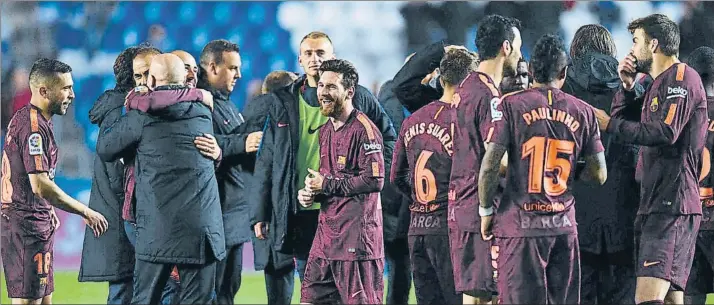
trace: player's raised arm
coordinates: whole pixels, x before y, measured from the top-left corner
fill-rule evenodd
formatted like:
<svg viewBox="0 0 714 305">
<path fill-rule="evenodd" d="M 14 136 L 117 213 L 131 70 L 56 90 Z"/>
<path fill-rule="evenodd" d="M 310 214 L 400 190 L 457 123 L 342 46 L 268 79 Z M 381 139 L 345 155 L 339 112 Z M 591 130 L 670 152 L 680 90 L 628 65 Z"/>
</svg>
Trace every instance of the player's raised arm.
<svg viewBox="0 0 714 305">
<path fill-rule="evenodd" d="M 653 98 L 645 110 L 655 112 L 652 116 L 652 120 L 647 122 L 634 122 L 615 118 L 607 120 L 601 113 L 598 118 L 601 124 L 600 128 L 604 129 L 613 136 L 615 140 L 626 143 L 651 146 L 662 145 L 670 145 L 676 142 L 696 108 L 704 106 L 704 99 L 690 98 L 690 94 L 696 97 L 703 97 L 704 93 L 701 87 L 698 75 L 692 71 L 688 74 L 684 64 L 680 64 L 675 68 L 683 72 L 677 74 L 677 79 L 669 86 L 662 86 L 668 91 Z"/>
</svg>

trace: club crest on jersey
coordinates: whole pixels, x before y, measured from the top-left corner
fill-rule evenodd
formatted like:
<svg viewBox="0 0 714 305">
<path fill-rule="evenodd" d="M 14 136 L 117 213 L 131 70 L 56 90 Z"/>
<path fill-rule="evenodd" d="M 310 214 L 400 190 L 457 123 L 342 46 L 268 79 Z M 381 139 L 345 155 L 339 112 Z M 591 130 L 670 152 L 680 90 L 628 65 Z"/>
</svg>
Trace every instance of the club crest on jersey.
<svg viewBox="0 0 714 305">
<path fill-rule="evenodd" d="M 688 95 L 688 91 L 680 86 L 674 88 L 670 87 L 667 88 L 667 95 L 666 99 L 677 98 L 684 98 Z"/>
<path fill-rule="evenodd" d="M 365 155 L 367 155 L 379 152 L 382 150 L 382 145 L 378 143 L 363 143 L 363 148 L 365 151 Z"/>
<path fill-rule="evenodd" d="M 341 165 L 346 165 L 346 157 L 344 156 L 338 156 L 338 158 L 337 163 Z"/>
<path fill-rule="evenodd" d="M 29 155 L 42 155 L 43 153 L 42 142 L 42 138 L 39 133 L 34 133 L 29 136 L 28 143 Z"/>
<path fill-rule="evenodd" d="M 454 93 L 452 99 L 452 104 L 454 108 L 458 108 L 459 104 L 460 104 L 461 98 L 459 93 Z"/>
<path fill-rule="evenodd" d="M 655 96 L 650 104 L 649 109 L 650 107 L 651 112 L 655 112 L 657 111 L 659 107 L 658 98 L 656 97 Z"/>
<path fill-rule="evenodd" d="M 501 98 L 495 97 L 490 101 L 491 113 L 491 122 L 494 122 L 499 121 L 502 119 L 503 115 L 502 111 L 498 110 L 498 106 L 499 106 L 501 102 Z"/>
</svg>

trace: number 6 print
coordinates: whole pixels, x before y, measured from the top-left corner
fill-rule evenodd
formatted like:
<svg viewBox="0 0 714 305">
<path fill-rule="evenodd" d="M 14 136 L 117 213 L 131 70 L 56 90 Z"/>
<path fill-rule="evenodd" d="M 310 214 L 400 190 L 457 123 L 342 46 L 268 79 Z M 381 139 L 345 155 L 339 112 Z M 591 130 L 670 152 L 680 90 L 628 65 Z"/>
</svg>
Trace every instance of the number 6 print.
<svg viewBox="0 0 714 305">
<path fill-rule="evenodd" d="M 416 163 L 416 167 L 414 175 L 414 186 L 416 197 L 418 202 L 425 205 L 436 199 L 437 193 L 437 189 L 435 177 L 432 171 L 426 168 L 427 162 L 434 152 L 423 150 L 419 156 Z"/>
</svg>

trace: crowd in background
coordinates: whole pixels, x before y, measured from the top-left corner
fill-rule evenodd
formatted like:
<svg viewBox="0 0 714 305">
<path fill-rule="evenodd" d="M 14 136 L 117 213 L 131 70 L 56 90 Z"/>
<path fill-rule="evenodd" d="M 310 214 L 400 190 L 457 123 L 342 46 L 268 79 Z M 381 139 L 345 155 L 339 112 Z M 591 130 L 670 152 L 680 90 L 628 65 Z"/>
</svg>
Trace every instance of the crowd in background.
<svg viewBox="0 0 714 305">
<path fill-rule="evenodd" d="M 453 44 L 462 44 L 473 50 L 476 24 L 483 15 L 494 14 L 516 17 L 523 22 L 523 53 L 526 58 L 536 39 L 545 33 L 557 33 L 567 42 L 571 41 L 576 29 L 583 24 L 600 23 L 611 31 L 618 47 L 618 59 L 624 57 L 632 40 L 624 25 L 635 17 L 660 12 L 680 23 L 682 41 L 680 58 L 684 58 L 697 46 L 714 46 L 714 37 L 704 34 L 714 32 L 714 19 L 708 17 L 708 12 L 714 11 L 714 2 L 696 1 L 597 1 L 590 2 L 562 1 L 491 1 L 374 2 L 293 2 L 275 3 L 270 6 L 246 6 L 245 20 L 263 28 L 276 27 L 288 34 L 281 43 L 293 49 L 291 55 L 284 55 L 277 65 L 274 57 L 261 57 L 243 66 L 244 76 L 234 97 L 241 109 L 244 102 L 259 93 L 261 81 L 268 72 L 277 68 L 298 71 L 294 49 L 299 45 L 295 41 L 311 30 L 323 30 L 333 37 L 338 56 L 353 61 L 360 72 L 361 83 L 377 96 L 380 86 L 397 72 L 407 54 L 436 41 L 444 39 Z M 131 13 L 148 20 L 135 28 L 138 34 L 117 33 L 115 22 L 119 15 L 129 18 L 121 2 L 69 2 L 73 10 L 68 10 L 54 2 L 3 2 L 2 7 L 2 45 L 1 124 L 3 133 L 13 112 L 29 102 L 28 70 L 34 60 L 40 57 L 57 58 L 77 67 L 76 78 L 82 79 L 98 75 L 110 75 L 114 53 L 104 48 L 107 40 L 119 40 L 126 44 L 148 41 L 159 48 L 168 50 L 180 46 L 182 37 L 172 37 L 183 29 L 175 27 L 168 19 L 164 19 L 147 4 L 142 11 Z M 74 104 L 68 116 L 54 119 L 59 146 L 78 148 L 63 150 L 57 175 L 78 178 L 91 178 L 91 162 L 82 162 L 89 159 L 94 148 L 92 133 L 82 121 L 88 115 L 86 109 Z M 223 22 L 224 28 L 241 27 L 225 15 L 201 13 L 196 16 L 180 16 L 195 23 Z M 263 47 L 278 47 L 262 40 L 263 36 L 235 35 L 230 37 L 242 45 L 258 39 Z M 93 94 L 90 90 L 79 90 L 76 103 L 92 103 L 98 96 L 82 96 L 82 92 Z M 62 36 L 63 26 L 81 32 L 80 38 Z M 194 31 L 193 42 L 197 44 L 207 37 L 196 37 Z M 260 19 L 275 18 L 275 26 Z M 248 33 L 251 27 L 237 33 Z M 307 13 L 315 18 L 303 18 Z"/>
</svg>

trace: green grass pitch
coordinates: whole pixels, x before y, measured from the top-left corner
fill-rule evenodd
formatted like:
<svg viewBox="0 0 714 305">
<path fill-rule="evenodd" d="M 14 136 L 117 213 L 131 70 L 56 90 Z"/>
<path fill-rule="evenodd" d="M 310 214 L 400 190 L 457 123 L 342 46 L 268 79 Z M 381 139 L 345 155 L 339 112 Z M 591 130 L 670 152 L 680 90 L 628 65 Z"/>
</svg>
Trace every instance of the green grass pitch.
<svg viewBox="0 0 714 305">
<path fill-rule="evenodd" d="M 77 280 L 77 271 L 62 271 L 55 274 L 55 291 L 53 297 L 54 304 L 106 304 L 107 290 L 108 290 L 107 283 L 79 283 Z M 236 297 L 236 304 L 266 304 L 267 300 L 263 276 L 262 272 L 245 272 L 240 290 Z M 0 304 L 10 304 L 7 294 L 4 273 L 0 278 Z M 296 276 L 295 283 L 295 287 L 293 295 L 292 304 L 299 304 L 299 280 Z M 410 304 L 416 304 L 416 300 L 414 294 L 414 289 L 412 288 L 409 300 Z M 714 304 L 714 294 L 710 294 L 707 299 L 707 304 Z"/>
<path fill-rule="evenodd" d="M 108 283 L 79 283 L 77 280 L 78 272 L 74 271 L 61 271 L 55 273 L 55 291 L 53 295 L 53 303 L 58 304 L 106 304 L 106 300 L 108 288 Z M 262 272 L 244 272 L 241 287 L 236 297 L 236 304 L 266 304 L 267 300 L 264 279 Z M 4 273 L 0 278 L 0 304 L 10 304 L 7 294 Z M 296 276 L 292 304 L 300 304 L 299 298 L 300 294 L 299 288 L 300 281 Z M 412 288 L 410 299 L 410 303 L 416 304 L 416 299 Z"/>
</svg>

